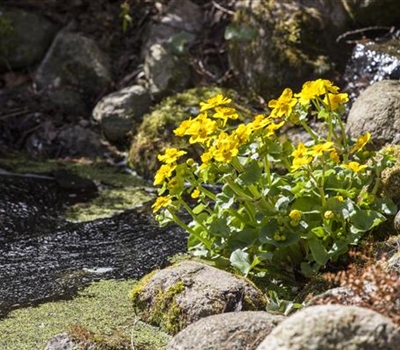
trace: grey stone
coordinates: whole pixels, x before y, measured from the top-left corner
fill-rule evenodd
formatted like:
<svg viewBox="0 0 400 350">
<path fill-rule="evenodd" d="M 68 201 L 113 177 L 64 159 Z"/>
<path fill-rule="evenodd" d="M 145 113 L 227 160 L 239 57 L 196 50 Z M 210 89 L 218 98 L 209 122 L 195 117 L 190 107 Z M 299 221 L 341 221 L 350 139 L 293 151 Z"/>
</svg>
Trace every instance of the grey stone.
<svg viewBox="0 0 400 350">
<path fill-rule="evenodd" d="M 78 344 L 75 343 L 67 333 L 62 333 L 54 336 L 48 341 L 44 348 L 44 350 L 73 350 L 77 349 Z"/>
<path fill-rule="evenodd" d="M 150 93 L 157 98 L 161 98 L 174 93 L 182 91 L 190 85 L 191 77 L 190 67 L 179 57 L 173 53 L 170 45 L 164 44 L 153 44 L 150 48 L 148 53 L 145 58 L 144 67 L 144 71 L 149 84 Z"/>
<path fill-rule="evenodd" d="M 142 50 L 142 56 L 144 57 L 148 54 L 150 47 L 156 44 L 161 44 L 173 40 L 173 38 L 183 33 L 191 34 L 193 35 L 187 36 L 188 43 L 193 41 L 195 38 L 197 33 L 201 30 L 203 22 L 203 12 L 200 6 L 197 5 L 190 1 L 172 0 L 169 3 L 164 12 L 159 20 L 155 20 L 150 26 L 148 31 L 145 36 L 146 36 Z"/>
<path fill-rule="evenodd" d="M 67 151 L 69 156 L 91 157 L 102 156 L 104 152 L 104 149 L 101 143 L 100 139 L 100 135 L 89 129 L 83 127 L 79 125 L 73 125 L 65 127 L 61 130 L 57 136 L 57 141 L 60 143 L 61 147 Z"/>
<path fill-rule="evenodd" d="M 57 26 L 42 16 L 19 9 L 13 8 L 0 8 L 0 71 L 7 71 L 13 69 L 29 68 L 38 63 L 39 63 L 57 32 Z"/>
<path fill-rule="evenodd" d="M 40 88 L 58 88 L 67 86 L 71 86 L 90 99 L 94 99 L 103 92 L 111 81 L 111 75 L 108 57 L 100 50 L 95 41 L 80 34 L 62 31 L 56 37 L 42 62 L 41 63 L 35 75 L 36 81 Z"/>
<path fill-rule="evenodd" d="M 199 262 L 191 261 L 185 261 L 178 264 L 159 271 L 153 275 L 142 280 L 138 287 L 134 288 L 131 295 L 136 310 L 140 317 L 145 321 L 159 326 L 169 333 L 175 334 L 188 325 L 204 317 L 227 312 L 260 310 L 265 307 L 265 297 L 258 289 L 246 280 L 235 276 L 229 273 Z"/>
<path fill-rule="evenodd" d="M 395 325 L 390 319 L 374 311 L 367 309 L 354 306 L 332 305 L 320 305 L 306 308 L 291 316 L 276 327 L 265 339 L 258 347 L 257 350 L 335 350 L 339 349 L 344 350 L 399 350 L 400 338 L 400 328 Z"/>
<path fill-rule="evenodd" d="M 346 129 L 350 136 L 354 137 L 358 137 L 368 132 L 371 134 L 375 146 L 381 146 L 387 143 L 396 143 L 400 142 L 400 81 L 388 80 L 383 80 L 368 87 L 356 100 L 349 113 Z"/>
<path fill-rule="evenodd" d="M 58 89 L 52 89 L 48 91 L 48 97 L 52 104 L 63 112 L 69 115 L 79 116 L 86 115 L 88 111 L 88 107 L 86 103 L 78 92 L 74 90 L 66 88 L 60 88 Z"/>
<path fill-rule="evenodd" d="M 134 86 L 128 87 L 104 97 L 97 104 L 94 109 L 92 114 L 94 119 L 99 123 L 106 138 L 111 141 L 120 141 L 125 139 L 127 133 L 131 132 L 135 125 L 141 122 L 143 115 L 148 112 L 151 102 L 151 98 L 149 92 L 143 87 L 135 84 Z"/>
<path fill-rule="evenodd" d="M 206 350 L 254 350 L 266 336 L 281 322 L 286 318 L 283 316 L 273 315 L 263 311 L 242 311 L 216 315 L 206 317 L 190 325 L 174 336 L 167 346 L 167 350 L 195 350 L 199 349 Z"/>
</svg>

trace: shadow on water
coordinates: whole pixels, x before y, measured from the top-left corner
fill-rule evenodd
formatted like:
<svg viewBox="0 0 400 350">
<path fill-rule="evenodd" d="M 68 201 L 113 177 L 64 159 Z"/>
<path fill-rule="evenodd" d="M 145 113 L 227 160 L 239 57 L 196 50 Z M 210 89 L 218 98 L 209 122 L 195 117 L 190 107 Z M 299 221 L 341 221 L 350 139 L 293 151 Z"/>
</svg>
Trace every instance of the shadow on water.
<svg viewBox="0 0 400 350">
<path fill-rule="evenodd" d="M 83 223 L 70 223 L 61 218 L 67 198 L 65 192 L 54 180 L 28 177 L 7 176 L 0 174 L 0 316 L 4 316 L 12 309 L 51 300 L 71 297 L 81 287 L 93 281 L 101 279 L 116 279 L 139 278 L 154 268 L 165 266 L 168 257 L 186 250 L 186 235 L 177 228 L 159 228 L 149 213 L 149 208 L 133 209 L 107 219 L 100 219 Z"/>
</svg>

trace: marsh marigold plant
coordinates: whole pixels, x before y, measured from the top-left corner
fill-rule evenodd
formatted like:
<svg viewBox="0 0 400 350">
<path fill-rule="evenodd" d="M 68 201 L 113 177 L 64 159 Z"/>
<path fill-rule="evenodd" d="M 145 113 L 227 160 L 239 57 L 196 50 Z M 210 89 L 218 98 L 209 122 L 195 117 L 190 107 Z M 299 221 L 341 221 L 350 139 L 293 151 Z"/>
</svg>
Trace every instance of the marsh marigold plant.
<svg viewBox="0 0 400 350">
<path fill-rule="evenodd" d="M 341 118 L 348 96 L 327 80 L 319 79 L 305 83 L 298 94 L 287 87 L 279 98 L 269 101 L 270 115 L 257 114 L 253 120 L 243 124 L 229 97 L 218 95 L 200 104 L 200 115 L 183 121 L 175 131 L 177 137 L 186 139 L 189 146 L 202 150 L 198 159 L 189 158 L 187 149 L 170 148 L 158 156 L 161 165 L 155 176 L 154 184 L 160 186 L 153 210 L 158 221 L 163 225 L 173 222 L 179 225 L 189 233 L 188 248 L 194 253 L 226 266 L 231 265 L 245 275 L 250 273 L 259 275 L 292 276 L 297 271 L 310 276 L 330 261 L 334 261 L 346 252 L 350 246 L 358 244 L 364 234 L 386 220 L 385 215 L 393 215 L 397 209 L 391 200 L 380 196 L 380 172 L 394 164 L 394 157 L 388 152 L 375 153 L 367 150 L 367 144 L 371 141 L 368 133 L 355 140 L 347 138 Z M 308 132 L 310 141 L 295 144 L 282 133 L 285 124 L 297 125 Z M 319 118 L 327 128 L 323 135 L 312 129 L 308 122 L 311 116 Z"/>
</svg>

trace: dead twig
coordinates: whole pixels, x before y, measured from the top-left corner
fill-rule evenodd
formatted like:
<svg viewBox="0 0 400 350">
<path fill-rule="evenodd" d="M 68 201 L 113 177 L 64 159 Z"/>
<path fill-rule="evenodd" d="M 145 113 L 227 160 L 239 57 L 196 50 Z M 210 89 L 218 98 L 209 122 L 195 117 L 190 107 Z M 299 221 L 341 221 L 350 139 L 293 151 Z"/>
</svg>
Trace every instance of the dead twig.
<svg viewBox="0 0 400 350">
<path fill-rule="evenodd" d="M 338 43 L 347 37 L 351 35 L 361 34 L 374 31 L 378 31 L 387 30 L 387 31 L 386 35 L 394 32 L 395 28 L 394 26 L 389 27 L 387 26 L 369 26 L 371 27 L 360 28 L 355 30 L 349 31 L 346 32 L 337 37 L 336 42 L 337 43 Z M 346 40 L 346 43 L 349 44 L 357 43 L 359 41 L 354 39 L 355 40 Z"/>
</svg>

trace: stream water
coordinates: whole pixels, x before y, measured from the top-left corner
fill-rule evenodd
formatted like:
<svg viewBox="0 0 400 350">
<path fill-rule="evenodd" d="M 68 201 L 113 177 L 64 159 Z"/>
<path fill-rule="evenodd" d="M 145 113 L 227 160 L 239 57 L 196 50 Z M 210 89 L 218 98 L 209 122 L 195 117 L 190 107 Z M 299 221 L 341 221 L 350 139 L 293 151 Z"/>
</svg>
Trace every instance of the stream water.
<svg viewBox="0 0 400 350">
<path fill-rule="evenodd" d="M 11 309 L 50 300 L 70 297 L 81 287 L 95 280 L 102 279 L 115 279 L 138 278 L 153 269 L 165 265 L 169 256 L 186 250 L 186 239 L 184 233 L 176 228 L 160 229 L 152 220 L 149 209 L 133 209 L 108 219 L 101 219 L 84 223 L 70 223 L 61 218 L 66 199 L 66 192 L 50 179 L 0 175 L 0 316 L 6 315 Z"/>
</svg>

